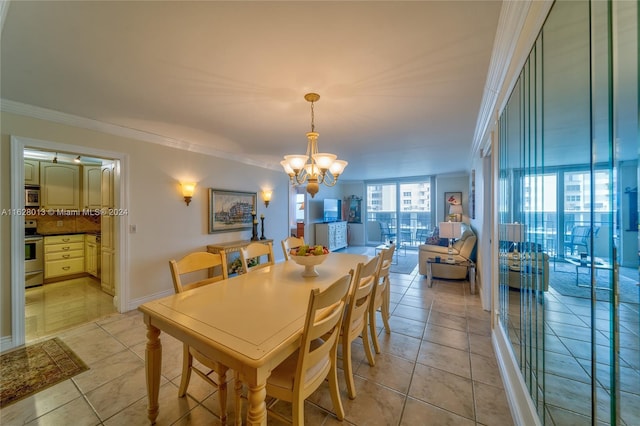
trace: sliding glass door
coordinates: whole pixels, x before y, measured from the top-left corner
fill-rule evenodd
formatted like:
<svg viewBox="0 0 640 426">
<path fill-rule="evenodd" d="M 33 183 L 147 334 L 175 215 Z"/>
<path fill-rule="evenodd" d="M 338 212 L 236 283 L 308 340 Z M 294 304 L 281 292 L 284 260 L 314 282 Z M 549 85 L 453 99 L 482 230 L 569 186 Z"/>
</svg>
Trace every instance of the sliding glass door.
<svg viewBox="0 0 640 426">
<path fill-rule="evenodd" d="M 392 241 L 403 247 L 409 248 L 416 247 L 423 242 L 433 226 L 432 220 L 431 181 L 429 177 L 399 181 L 366 182 L 366 245 L 376 245 Z"/>
</svg>

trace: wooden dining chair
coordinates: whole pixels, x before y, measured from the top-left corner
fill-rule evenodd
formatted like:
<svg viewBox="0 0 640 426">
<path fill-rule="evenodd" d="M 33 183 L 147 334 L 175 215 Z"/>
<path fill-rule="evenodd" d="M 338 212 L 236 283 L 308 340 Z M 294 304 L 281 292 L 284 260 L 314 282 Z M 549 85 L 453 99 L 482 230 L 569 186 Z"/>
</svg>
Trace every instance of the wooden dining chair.
<svg viewBox="0 0 640 426">
<path fill-rule="evenodd" d="M 289 237 L 281 241 L 282 248 L 284 256 L 285 261 L 289 259 L 289 255 L 290 249 L 299 247 L 305 244 L 303 237 Z"/>
<path fill-rule="evenodd" d="M 240 256 L 242 263 L 243 269 L 245 273 L 265 267 L 274 264 L 274 258 L 272 244 L 270 243 L 264 243 L 252 242 L 245 247 L 240 249 Z"/>
<path fill-rule="evenodd" d="M 378 269 L 376 272 L 376 284 L 374 288 L 369 311 L 369 329 L 375 352 L 380 354 L 380 347 L 377 335 L 376 314 L 379 309 L 386 333 L 390 335 L 391 329 L 389 324 L 390 312 L 390 270 L 396 246 L 393 243 L 388 249 L 384 249 L 380 251 L 381 260 L 378 265 Z"/>
<path fill-rule="evenodd" d="M 353 278 L 341 332 L 340 343 L 342 346 L 342 352 L 343 368 L 347 385 L 348 393 L 350 399 L 355 399 L 356 393 L 353 372 L 351 344 L 357 337 L 362 337 L 365 351 L 369 363 L 372 367 L 375 363 L 369 339 L 369 334 L 367 324 L 368 314 L 370 307 L 370 303 L 375 284 L 376 274 L 381 257 L 380 253 L 367 262 L 358 264 L 353 274 Z"/>
<path fill-rule="evenodd" d="M 217 282 L 228 278 L 228 272 L 226 256 L 223 251 L 217 254 L 206 252 L 195 252 L 187 255 L 178 261 L 174 260 L 169 261 L 175 292 L 180 293 Z M 218 389 L 220 405 L 220 417 L 222 422 L 226 422 L 227 410 L 227 375 L 228 367 L 207 357 L 185 343 L 183 347 L 183 363 L 181 381 L 178 396 L 184 398 L 189 383 L 192 371 L 199 375 L 202 379 Z M 194 276 L 196 274 L 200 274 L 199 279 L 188 283 L 183 283 L 183 278 Z M 193 362 L 194 358 L 209 370 L 208 372 L 200 369 Z M 213 372 L 217 373 L 217 381 L 212 380 L 211 376 Z M 207 277 L 203 278 L 206 272 Z M 237 410 L 236 415 L 240 415 Z"/>
<path fill-rule="evenodd" d="M 344 411 L 340 397 L 337 373 L 337 346 L 347 295 L 351 281 L 351 275 L 345 275 L 323 290 L 313 289 L 310 294 L 305 323 L 299 349 L 273 370 L 267 381 L 266 394 L 274 398 L 268 405 L 267 409 L 273 417 L 294 425 L 304 426 L 304 401 L 310 395 L 328 378 L 330 393 L 336 417 L 341 421 L 344 419 Z M 290 402 L 292 406 L 292 419 L 288 419 L 272 409 L 279 400 Z"/>
</svg>

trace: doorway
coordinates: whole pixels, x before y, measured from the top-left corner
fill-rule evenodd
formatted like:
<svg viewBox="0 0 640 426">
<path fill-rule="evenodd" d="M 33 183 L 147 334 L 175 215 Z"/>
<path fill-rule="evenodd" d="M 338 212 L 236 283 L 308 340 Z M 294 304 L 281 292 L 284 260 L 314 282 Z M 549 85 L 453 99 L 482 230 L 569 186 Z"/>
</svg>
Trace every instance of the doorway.
<svg viewBox="0 0 640 426">
<path fill-rule="evenodd" d="M 11 136 L 11 165 L 13 170 L 11 188 L 11 208 L 19 212 L 25 204 L 24 196 L 24 152 L 26 148 L 51 152 L 72 153 L 76 155 L 107 159 L 113 161 L 114 186 L 113 190 L 115 207 L 126 208 L 123 188 L 126 184 L 127 168 L 127 158 L 125 154 L 86 147 L 41 140 Z M 2 350 L 13 348 L 24 344 L 26 338 L 25 315 L 25 299 L 26 295 L 24 281 L 25 272 L 23 250 L 19 250 L 24 244 L 24 215 L 12 215 L 11 220 L 11 317 L 12 327 L 10 340 L 4 338 Z M 124 259 L 124 255 L 126 247 L 126 235 L 123 231 L 128 225 L 126 216 L 114 218 L 113 235 L 114 246 L 113 267 L 114 296 L 113 305 L 118 312 L 124 312 L 128 303 L 128 284 L 126 279 L 128 267 Z"/>
</svg>

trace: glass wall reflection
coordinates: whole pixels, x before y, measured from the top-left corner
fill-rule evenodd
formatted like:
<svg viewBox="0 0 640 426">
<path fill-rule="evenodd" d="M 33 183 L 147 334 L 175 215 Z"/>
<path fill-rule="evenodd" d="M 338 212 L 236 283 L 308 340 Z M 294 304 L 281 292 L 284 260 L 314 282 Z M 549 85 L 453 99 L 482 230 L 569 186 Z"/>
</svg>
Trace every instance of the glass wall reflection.
<svg viewBox="0 0 640 426">
<path fill-rule="evenodd" d="M 638 212 L 639 149 L 638 96 L 638 2 L 556 1 L 500 117 L 499 157 L 500 287 L 500 324 L 507 334 L 527 388 L 542 423 L 552 425 L 585 424 L 640 425 L 640 312 Z"/>
</svg>

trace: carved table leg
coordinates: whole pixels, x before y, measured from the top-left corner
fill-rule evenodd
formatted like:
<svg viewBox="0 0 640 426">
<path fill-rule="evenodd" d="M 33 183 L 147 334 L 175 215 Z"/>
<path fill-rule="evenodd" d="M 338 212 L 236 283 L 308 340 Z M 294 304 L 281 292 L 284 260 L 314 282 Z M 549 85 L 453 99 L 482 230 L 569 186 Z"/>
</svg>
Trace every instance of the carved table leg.
<svg viewBox="0 0 640 426">
<path fill-rule="evenodd" d="M 261 384 L 249 386 L 248 393 L 248 399 L 247 422 L 248 425 L 259 425 L 263 426 L 267 424 L 267 416 L 265 398 L 266 400 L 266 383 Z"/>
<path fill-rule="evenodd" d="M 146 365 L 146 373 L 148 400 L 148 417 L 151 423 L 154 424 L 158 415 L 159 409 L 158 399 L 160 383 L 160 378 L 162 355 L 162 346 L 159 338 L 160 330 L 147 323 L 147 341 L 145 353 Z"/>
</svg>

